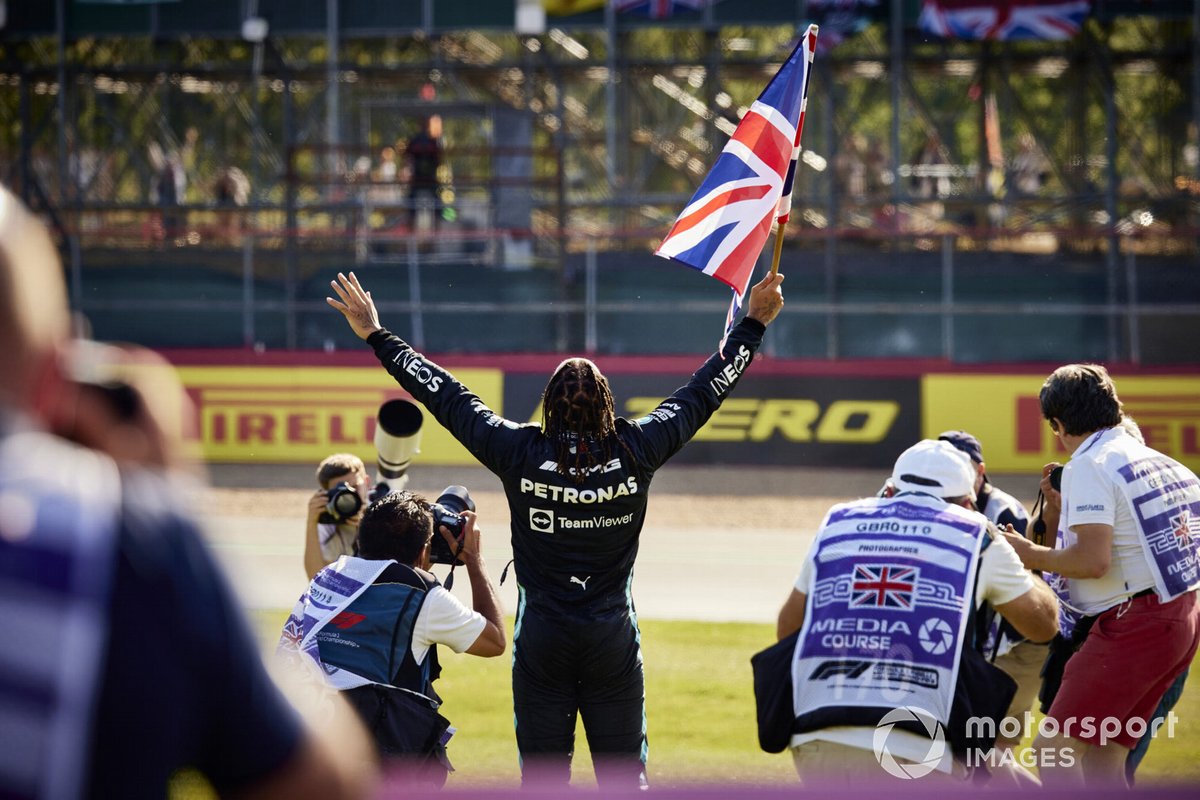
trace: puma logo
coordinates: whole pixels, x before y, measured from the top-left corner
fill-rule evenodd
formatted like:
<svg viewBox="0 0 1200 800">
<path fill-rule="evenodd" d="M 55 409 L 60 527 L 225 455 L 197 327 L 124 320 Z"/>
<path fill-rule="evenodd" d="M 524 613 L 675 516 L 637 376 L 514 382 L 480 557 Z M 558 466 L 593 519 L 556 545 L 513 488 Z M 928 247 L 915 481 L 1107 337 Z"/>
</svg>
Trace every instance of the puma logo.
<svg viewBox="0 0 1200 800">
<path fill-rule="evenodd" d="M 581 580 L 577 577 L 571 575 L 570 582 L 573 583 L 578 583 L 581 587 L 585 592 L 587 588 L 587 582 L 590 581 L 591 576 Z"/>
</svg>

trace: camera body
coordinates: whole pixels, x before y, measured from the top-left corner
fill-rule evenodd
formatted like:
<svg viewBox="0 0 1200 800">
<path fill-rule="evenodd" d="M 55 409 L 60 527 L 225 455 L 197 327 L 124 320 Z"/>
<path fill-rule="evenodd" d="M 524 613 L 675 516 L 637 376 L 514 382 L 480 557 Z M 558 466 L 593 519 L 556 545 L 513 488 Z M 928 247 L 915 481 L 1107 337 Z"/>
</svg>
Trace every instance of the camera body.
<svg viewBox="0 0 1200 800">
<path fill-rule="evenodd" d="M 1060 465 L 1052 469 L 1049 475 L 1049 481 L 1052 488 L 1056 491 L 1061 492 L 1061 483 L 1063 470 L 1063 466 Z"/>
<path fill-rule="evenodd" d="M 326 491 L 327 501 L 325 510 L 318 518 L 318 522 L 329 524 L 338 524 L 354 516 L 362 507 L 363 501 L 357 490 L 347 482 L 343 481 Z"/>
<path fill-rule="evenodd" d="M 466 488 L 459 485 L 451 485 L 446 488 L 430 506 L 433 519 L 433 536 L 431 542 L 431 561 L 436 564 L 463 565 L 462 561 L 458 560 L 440 531 L 440 527 L 445 527 L 457 538 L 462 536 L 466 520 L 461 516 L 463 511 L 475 511 L 476 507 Z"/>
</svg>

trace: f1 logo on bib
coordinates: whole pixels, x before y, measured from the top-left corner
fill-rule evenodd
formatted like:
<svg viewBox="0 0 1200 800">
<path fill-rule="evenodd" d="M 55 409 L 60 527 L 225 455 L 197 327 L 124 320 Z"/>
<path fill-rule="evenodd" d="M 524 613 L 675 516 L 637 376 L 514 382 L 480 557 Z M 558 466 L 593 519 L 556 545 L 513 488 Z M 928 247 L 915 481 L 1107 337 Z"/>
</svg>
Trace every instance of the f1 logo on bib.
<svg viewBox="0 0 1200 800">
<path fill-rule="evenodd" d="M 537 532 L 554 533 L 554 512 L 552 511 L 535 508 L 530 508 L 530 512 L 529 523 L 532 530 Z"/>
</svg>

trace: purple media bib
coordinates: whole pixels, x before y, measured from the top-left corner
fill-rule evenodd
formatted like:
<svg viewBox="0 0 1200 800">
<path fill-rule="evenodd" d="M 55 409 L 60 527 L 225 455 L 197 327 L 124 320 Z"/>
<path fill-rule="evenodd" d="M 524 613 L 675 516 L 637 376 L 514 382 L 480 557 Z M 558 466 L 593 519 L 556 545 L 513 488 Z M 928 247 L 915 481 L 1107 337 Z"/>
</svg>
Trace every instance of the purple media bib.
<svg viewBox="0 0 1200 800">
<path fill-rule="evenodd" d="M 815 576 L 792 670 L 796 716 L 829 706 L 850 706 L 892 708 L 907 705 L 926 709 L 944 724 L 949 718 L 961 650 L 972 614 L 972 594 L 986 523 L 985 517 L 926 495 L 904 495 L 890 499 L 873 498 L 836 506 L 829 514 L 815 542 Z"/>
<path fill-rule="evenodd" d="M 1142 548 L 1154 575 L 1157 595 L 1162 602 L 1167 602 L 1196 588 L 1200 583 L 1200 480 L 1189 470 L 1177 461 L 1144 447 L 1145 454 L 1116 469 L 1117 482 L 1128 502 L 1142 534 Z"/>
</svg>

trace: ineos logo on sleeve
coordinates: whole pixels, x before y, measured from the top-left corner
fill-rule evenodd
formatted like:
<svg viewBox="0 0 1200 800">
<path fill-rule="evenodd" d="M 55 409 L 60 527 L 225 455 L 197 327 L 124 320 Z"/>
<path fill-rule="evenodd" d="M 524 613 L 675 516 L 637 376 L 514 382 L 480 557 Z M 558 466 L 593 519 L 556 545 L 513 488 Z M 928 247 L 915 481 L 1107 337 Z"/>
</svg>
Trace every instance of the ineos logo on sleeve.
<svg viewBox="0 0 1200 800">
<path fill-rule="evenodd" d="M 532 530 L 540 532 L 550 533 L 554 533 L 554 512 L 547 510 L 535 508 L 530 508 L 530 526 Z"/>
</svg>

